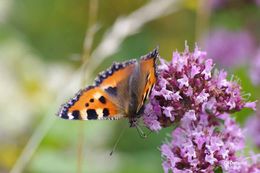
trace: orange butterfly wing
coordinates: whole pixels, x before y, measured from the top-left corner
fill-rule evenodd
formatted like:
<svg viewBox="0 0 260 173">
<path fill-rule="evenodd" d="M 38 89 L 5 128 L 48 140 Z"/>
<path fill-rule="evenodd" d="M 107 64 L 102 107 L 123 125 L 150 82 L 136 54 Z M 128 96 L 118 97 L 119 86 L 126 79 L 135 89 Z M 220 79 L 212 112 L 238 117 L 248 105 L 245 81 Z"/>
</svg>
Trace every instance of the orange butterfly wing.
<svg viewBox="0 0 260 173">
<path fill-rule="evenodd" d="M 107 119 L 118 119 L 124 116 L 124 112 L 120 109 L 115 101 L 117 89 L 117 84 L 132 74 L 136 64 L 136 60 L 132 60 L 122 63 L 115 63 L 107 70 L 99 74 L 99 75 L 95 81 L 95 86 L 90 86 L 85 89 L 78 92 L 75 97 L 71 99 L 65 104 L 61 108 L 58 114 L 61 118 L 73 120 L 84 120 Z"/>
<path fill-rule="evenodd" d="M 123 63 L 114 63 L 110 68 L 103 72 L 99 74 L 95 81 L 94 86 L 90 86 L 78 92 L 75 97 L 71 99 L 61 107 L 58 116 L 65 119 L 76 120 L 84 120 L 107 119 L 120 119 L 118 118 L 129 116 L 128 114 L 129 102 L 131 95 L 129 95 L 129 91 L 131 91 L 131 86 L 129 86 L 129 81 L 130 77 L 133 77 L 133 73 L 140 67 L 140 70 L 137 75 L 140 75 L 140 81 L 136 81 L 139 83 L 132 83 L 133 85 L 137 85 L 139 98 L 136 101 L 138 104 L 137 108 L 131 108 L 136 110 L 133 111 L 137 113 L 143 106 L 146 99 L 148 97 L 153 86 L 156 81 L 156 59 L 158 55 L 158 50 L 156 49 L 147 55 L 142 57 L 140 61 L 133 60 L 127 61 Z"/>
<path fill-rule="evenodd" d="M 146 75 L 145 78 L 145 83 L 144 87 L 142 91 L 142 95 L 140 105 L 139 103 L 138 108 L 137 110 L 139 111 L 143 105 L 147 98 L 150 94 L 151 90 L 152 89 L 154 85 L 157 80 L 156 67 L 156 62 L 158 55 L 158 48 L 157 48 L 149 54 L 141 58 L 140 63 L 140 68 L 141 74 Z"/>
</svg>

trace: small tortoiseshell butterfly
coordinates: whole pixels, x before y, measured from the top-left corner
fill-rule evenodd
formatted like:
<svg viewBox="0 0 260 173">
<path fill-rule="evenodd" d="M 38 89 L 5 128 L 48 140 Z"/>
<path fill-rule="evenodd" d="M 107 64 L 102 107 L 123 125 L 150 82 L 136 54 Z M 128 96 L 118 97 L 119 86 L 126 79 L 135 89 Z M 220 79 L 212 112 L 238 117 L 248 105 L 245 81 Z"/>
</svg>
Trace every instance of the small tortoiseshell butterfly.
<svg viewBox="0 0 260 173">
<path fill-rule="evenodd" d="M 129 118 L 130 127 L 134 127 L 137 120 L 143 112 L 144 107 L 144 103 L 155 83 L 157 79 L 156 72 L 156 60 L 158 56 L 158 48 L 146 55 L 141 57 L 139 61 L 135 59 L 123 62 L 124 63 L 114 63 L 110 68 L 99 74 L 95 80 L 95 84 L 79 91 L 74 98 L 70 99 L 67 103 L 63 104 L 58 114 L 58 116 L 64 119 L 75 120 L 101 120 L 105 119 L 110 120 L 116 120 L 125 117 Z"/>
</svg>

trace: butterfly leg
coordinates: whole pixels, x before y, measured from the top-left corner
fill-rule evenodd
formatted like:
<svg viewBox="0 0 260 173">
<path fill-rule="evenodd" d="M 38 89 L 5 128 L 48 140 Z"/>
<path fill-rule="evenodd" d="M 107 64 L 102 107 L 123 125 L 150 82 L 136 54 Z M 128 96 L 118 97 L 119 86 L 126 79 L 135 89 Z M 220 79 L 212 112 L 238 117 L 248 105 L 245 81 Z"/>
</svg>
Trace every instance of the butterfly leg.
<svg viewBox="0 0 260 173">
<path fill-rule="evenodd" d="M 137 121 L 137 119 L 131 119 L 130 122 L 130 127 L 135 127 L 140 137 L 144 139 L 147 138 L 147 134 L 142 130 Z"/>
<path fill-rule="evenodd" d="M 147 134 L 141 129 L 139 125 L 137 125 L 135 126 L 137 131 L 138 131 L 139 136 L 144 139 L 147 138 Z"/>
</svg>

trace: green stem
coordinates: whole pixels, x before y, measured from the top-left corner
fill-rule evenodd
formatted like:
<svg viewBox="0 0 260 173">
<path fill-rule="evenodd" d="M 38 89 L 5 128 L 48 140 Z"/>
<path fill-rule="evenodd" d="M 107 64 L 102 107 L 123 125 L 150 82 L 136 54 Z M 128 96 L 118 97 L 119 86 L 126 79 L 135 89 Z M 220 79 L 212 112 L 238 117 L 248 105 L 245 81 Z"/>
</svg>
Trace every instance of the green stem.
<svg viewBox="0 0 260 173">
<path fill-rule="evenodd" d="M 205 48 L 204 38 L 208 35 L 209 26 L 210 22 L 211 10 L 210 5 L 208 0 L 198 0 L 197 9 L 197 13 L 195 33 L 195 38 L 198 43 L 200 47 Z"/>
<path fill-rule="evenodd" d="M 88 28 L 87 28 L 85 37 L 84 41 L 82 59 L 83 68 L 82 73 L 82 87 L 84 87 L 86 83 L 86 68 L 85 64 L 87 64 L 90 58 L 90 54 L 92 46 L 93 40 L 95 33 L 94 25 L 95 26 L 96 25 L 98 10 L 98 0 L 90 0 L 89 7 L 89 13 Z M 83 168 L 84 156 L 84 146 L 85 140 L 84 127 L 84 123 L 82 120 L 79 125 L 78 141 L 77 154 L 77 173 L 81 173 L 83 169 L 82 166 Z"/>
</svg>

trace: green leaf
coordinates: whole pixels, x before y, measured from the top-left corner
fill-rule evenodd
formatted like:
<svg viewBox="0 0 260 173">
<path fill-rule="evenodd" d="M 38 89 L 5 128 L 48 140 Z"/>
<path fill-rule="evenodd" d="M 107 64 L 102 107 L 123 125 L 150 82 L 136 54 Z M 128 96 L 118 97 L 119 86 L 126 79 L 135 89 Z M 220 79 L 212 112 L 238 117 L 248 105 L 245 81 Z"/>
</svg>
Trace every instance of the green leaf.
<svg viewBox="0 0 260 173">
<path fill-rule="evenodd" d="M 223 173 L 223 171 L 221 167 L 217 167 L 214 169 L 214 173 Z"/>
</svg>

